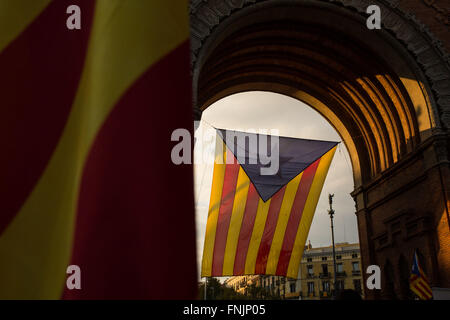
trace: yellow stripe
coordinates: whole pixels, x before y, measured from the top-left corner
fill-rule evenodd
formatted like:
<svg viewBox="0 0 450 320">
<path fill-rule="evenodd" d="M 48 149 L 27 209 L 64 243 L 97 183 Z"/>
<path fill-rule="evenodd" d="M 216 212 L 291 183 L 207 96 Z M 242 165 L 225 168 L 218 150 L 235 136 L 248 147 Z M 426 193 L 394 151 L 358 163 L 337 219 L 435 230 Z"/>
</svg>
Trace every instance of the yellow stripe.
<svg viewBox="0 0 450 320">
<path fill-rule="evenodd" d="M 423 300 L 427 300 L 432 298 L 432 296 L 421 287 L 419 291 L 419 284 L 420 278 L 412 282 L 410 285 L 410 288 L 419 298 Z M 424 292 L 424 294 L 421 293 Z"/>
<path fill-rule="evenodd" d="M 222 194 L 225 172 L 226 146 L 217 134 L 216 139 L 215 160 L 213 172 L 213 177 L 210 201 L 207 221 L 203 253 L 201 277 L 207 277 L 211 276 L 212 265 L 216 231 L 218 217 Z"/>
<path fill-rule="evenodd" d="M 266 274 L 270 274 L 274 275 L 276 272 L 278 261 L 282 246 L 286 229 L 291 211 L 295 198 L 295 196 L 299 186 L 303 172 L 296 177 L 287 184 L 283 198 L 282 203 L 278 217 L 277 223 L 269 253 L 266 270 Z"/>
<path fill-rule="evenodd" d="M 43 12 L 46 7 L 50 4 L 51 0 L 0 0 L 0 53 L 16 38 Z M 63 11 L 61 15 L 66 14 Z"/>
<path fill-rule="evenodd" d="M 223 268 L 223 276 L 233 275 L 234 263 L 241 226 L 245 209 L 246 203 L 250 182 L 249 178 L 245 172 L 242 167 L 240 167 L 238 177 L 236 190 L 230 222 L 225 250 Z"/>
<path fill-rule="evenodd" d="M 293 278 L 297 278 L 300 262 L 303 252 L 304 247 L 315 211 L 326 176 L 337 147 L 334 147 L 322 157 L 320 161 L 306 201 L 299 227 L 296 237 L 287 272 L 287 276 Z"/>
<path fill-rule="evenodd" d="M 428 283 L 421 278 L 417 279 L 417 284 L 421 285 L 422 290 L 425 292 L 428 297 L 432 297 L 431 296 L 430 292 L 432 292 L 432 290 Z"/>
<path fill-rule="evenodd" d="M 245 274 L 254 274 L 258 252 L 266 221 L 271 201 L 271 198 L 265 202 L 260 198 L 259 200 L 257 212 L 253 229 L 251 237 L 246 258 L 245 267 Z"/>
<path fill-rule="evenodd" d="M 87 58 L 80 85 L 69 119 L 58 145 L 46 169 L 25 204 L 0 238 L 0 298 L 33 299 L 56 299 L 60 297 L 65 284 L 67 265 L 70 263 L 76 205 L 83 166 L 91 145 L 103 123 L 113 107 L 126 90 L 154 63 L 183 42 L 187 40 L 189 27 L 187 11 L 188 5 L 187 1 L 144 0 L 136 1 L 108 0 L 99 0 L 97 4 Z"/>
</svg>

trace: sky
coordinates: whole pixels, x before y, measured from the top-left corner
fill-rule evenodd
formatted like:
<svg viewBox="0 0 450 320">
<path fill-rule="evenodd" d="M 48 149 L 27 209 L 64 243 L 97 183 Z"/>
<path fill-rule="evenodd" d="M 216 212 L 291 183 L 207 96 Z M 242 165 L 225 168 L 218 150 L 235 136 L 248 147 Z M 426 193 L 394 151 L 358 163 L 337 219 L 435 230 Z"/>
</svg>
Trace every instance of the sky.
<svg viewBox="0 0 450 320">
<path fill-rule="evenodd" d="M 200 269 L 211 188 L 213 168 L 214 142 L 213 136 L 215 132 L 214 128 L 233 129 L 241 131 L 256 130 L 278 130 L 280 136 L 333 141 L 341 141 L 340 136 L 324 117 L 307 105 L 296 99 L 275 93 L 255 91 L 235 94 L 219 100 L 204 111 L 199 127 L 196 131 L 196 139 L 194 151 L 194 161 L 198 163 L 194 165 L 195 189 L 198 268 Z M 350 158 L 344 144 L 340 143 L 329 170 L 317 207 L 309 233 L 308 239 L 313 247 L 326 246 L 331 245 L 331 236 L 328 197 L 328 193 L 334 193 L 333 206 L 335 213 L 334 225 L 335 229 L 335 243 L 346 242 L 353 243 L 358 242 L 358 235 L 354 201 L 350 195 L 354 188 Z"/>
</svg>

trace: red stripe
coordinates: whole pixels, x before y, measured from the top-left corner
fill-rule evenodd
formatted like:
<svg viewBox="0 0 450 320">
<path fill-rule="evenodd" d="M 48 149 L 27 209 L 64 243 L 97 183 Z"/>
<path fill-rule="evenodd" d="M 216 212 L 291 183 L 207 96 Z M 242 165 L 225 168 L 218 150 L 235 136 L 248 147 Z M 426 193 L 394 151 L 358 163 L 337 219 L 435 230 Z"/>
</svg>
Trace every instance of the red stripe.
<svg viewBox="0 0 450 320">
<path fill-rule="evenodd" d="M 304 207 L 309 194 L 310 189 L 317 169 L 320 161 L 320 159 L 309 166 L 303 173 L 294 201 L 290 214 L 284 237 L 283 243 L 278 262 L 276 274 L 279 275 L 286 275 L 291 255 L 294 245 L 298 229 L 301 219 Z"/>
<path fill-rule="evenodd" d="M 426 276 L 423 272 L 421 268 L 419 266 L 419 271 L 422 278 L 427 282 L 428 282 L 428 280 Z"/>
<path fill-rule="evenodd" d="M 423 289 L 426 293 L 428 293 L 429 296 L 433 295 L 432 294 L 431 288 L 429 287 L 428 283 L 424 282 L 424 280 L 423 279 L 419 279 L 419 281 L 417 282 Z"/>
<path fill-rule="evenodd" d="M 268 257 L 274 234 L 280 210 L 286 187 L 286 185 L 276 193 L 272 198 L 269 209 L 264 230 L 260 244 L 256 261 L 255 270 L 256 274 L 266 274 L 266 269 Z"/>
<path fill-rule="evenodd" d="M 422 298 L 426 298 L 427 296 L 425 292 L 417 285 L 414 286 L 417 291 L 419 291 L 419 292 L 422 296 Z"/>
<path fill-rule="evenodd" d="M 419 278 L 418 275 L 414 274 L 413 273 L 410 277 L 410 281 L 412 282 Z"/>
<path fill-rule="evenodd" d="M 253 229 L 259 203 L 260 197 L 253 184 L 254 183 L 250 183 L 243 219 L 240 231 L 234 265 L 234 275 L 243 275 L 245 271 L 245 263 Z"/>
<path fill-rule="evenodd" d="M 227 163 L 226 163 L 224 180 L 222 192 L 221 203 L 219 210 L 214 246 L 212 267 L 211 276 L 221 276 L 223 273 L 223 262 L 227 238 L 230 221 L 232 212 L 240 166 L 237 162 L 229 149 L 227 147 Z M 232 157 L 234 161 L 228 161 Z"/>
<path fill-rule="evenodd" d="M 62 0 L 51 2 L 47 8 L 12 42 L 0 54 L 0 99 L 1 103 L 0 114 L 0 143 L 2 154 L 0 159 L 0 235 L 19 210 L 42 174 L 56 146 L 64 128 L 71 109 L 81 75 L 87 48 L 95 2 L 90 0 Z M 66 8 L 74 2 L 80 6 L 82 11 L 82 30 L 69 31 L 66 26 Z"/>
<path fill-rule="evenodd" d="M 187 41 L 148 69 L 129 89 L 116 105 L 102 126 L 90 150 L 83 172 L 78 202 L 74 246 L 71 264 L 80 266 L 82 273 L 82 290 L 66 290 L 64 297 L 71 299 L 194 299 L 196 295 L 197 278 L 195 242 L 195 225 L 192 165 L 174 165 L 171 159 L 171 150 L 178 142 L 170 143 L 172 132 L 178 128 L 188 128 L 192 135 L 191 89 L 189 51 L 189 45 Z"/>
</svg>

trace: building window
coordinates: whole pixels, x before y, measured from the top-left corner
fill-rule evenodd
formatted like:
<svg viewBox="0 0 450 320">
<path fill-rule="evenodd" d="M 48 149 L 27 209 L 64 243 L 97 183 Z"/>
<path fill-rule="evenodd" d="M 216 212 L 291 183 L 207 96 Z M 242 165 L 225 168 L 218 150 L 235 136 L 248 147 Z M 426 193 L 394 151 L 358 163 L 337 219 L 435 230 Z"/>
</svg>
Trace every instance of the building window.
<svg viewBox="0 0 450 320">
<path fill-rule="evenodd" d="M 339 290 L 344 290 L 344 281 L 342 280 L 337 280 L 336 283 L 336 289 Z"/>
<path fill-rule="evenodd" d="M 314 282 L 309 282 L 307 283 L 308 285 L 308 294 L 314 294 Z"/>
<path fill-rule="evenodd" d="M 312 262 L 312 258 L 307 258 L 307 262 Z"/>
<path fill-rule="evenodd" d="M 342 273 L 343 271 L 343 264 L 341 263 L 337 263 L 337 272 L 338 272 Z"/>
<path fill-rule="evenodd" d="M 293 282 L 291 283 L 290 284 L 290 292 L 292 293 L 296 292 L 296 284 L 297 283 Z"/>
<path fill-rule="evenodd" d="M 353 282 L 355 291 L 358 291 L 356 292 L 361 293 L 362 289 L 361 291 L 361 280 L 359 279 L 354 279 Z"/>
<path fill-rule="evenodd" d="M 322 261 L 327 261 L 327 257 L 322 257 Z"/>
<path fill-rule="evenodd" d="M 352 262 L 352 271 L 360 271 L 359 264 L 359 262 Z"/>
<path fill-rule="evenodd" d="M 322 291 L 327 292 L 331 291 L 330 290 L 330 285 L 329 281 L 323 281 L 322 284 Z"/>
<path fill-rule="evenodd" d="M 308 265 L 307 268 L 307 272 L 308 276 L 313 276 L 314 272 L 313 271 L 313 265 Z"/>
<path fill-rule="evenodd" d="M 324 275 L 328 274 L 328 265 L 326 264 L 322 264 L 322 272 Z"/>
<path fill-rule="evenodd" d="M 341 255 L 337 255 L 336 258 L 337 260 L 341 260 L 342 258 L 342 256 Z"/>
<path fill-rule="evenodd" d="M 358 254 L 356 253 L 354 254 L 352 254 L 352 258 L 358 258 Z"/>
</svg>

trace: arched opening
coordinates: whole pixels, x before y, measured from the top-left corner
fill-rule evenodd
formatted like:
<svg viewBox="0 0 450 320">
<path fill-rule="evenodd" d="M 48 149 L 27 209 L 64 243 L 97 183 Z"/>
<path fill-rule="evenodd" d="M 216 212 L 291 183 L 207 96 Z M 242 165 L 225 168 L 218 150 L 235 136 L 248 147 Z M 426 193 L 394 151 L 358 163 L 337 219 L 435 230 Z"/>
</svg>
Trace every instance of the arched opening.
<svg viewBox="0 0 450 320">
<path fill-rule="evenodd" d="M 210 138 L 215 134 L 214 128 L 218 128 L 250 132 L 265 132 L 282 136 L 307 139 L 331 141 L 342 141 L 340 135 L 328 122 L 325 118 L 309 106 L 296 99 L 272 92 L 251 91 L 232 95 L 221 99 L 212 104 L 202 115 L 202 120 L 196 134 L 195 157 L 197 161 L 195 173 L 196 206 L 198 246 L 198 260 L 200 265 L 211 191 L 211 183 L 213 179 L 213 159 L 215 140 Z M 354 187 L 352 169 L 349 156 L 345 145 L 341 143 L 338 147 L 325 181 L 308 236 L 308 243 L 312 248 L 320 250 L 331 245 L 331 239 L 328 194 L 334 193 L 334 208 L 336 213 L 334 217 L 334 231 L 336 244 L 341 247 L 338 252 L 337 263 L 340 274 L 344 274 L 342 255 L 344 258 L 348 279 L 339 278 L 338 285 L 345 280 L 348 289 L 356 287 L 354 280 L 353 273 L 358 272 L 357 277 L 360 282 L 360 261 L 355 268 L 350 261 L 351 252 L 343 250 L 343 247 L 359 250 L 355 244 L 359 243 L 357 220 L 355 216 L 355 208 L 354 201 L 350 194 Z M 329 280 L 323 279 L 317 288 L 321 290 L 325 281 L 329 292 L 333 285 Z M 292 292 L 297 294 L 301 289 L 301 283 L 295 280 L 296 287 Z M 291 290 L 284 288 L 283 294 Z M 333 272 L 331 263 L 328 271 Z M 199 161 L 206 158 L 210 161 Z"/>
<path fill-rule="evenodd" d="M 213 126 L 217 128 L 233 129 L 242 131 L 253 130 L 269 130 L 276 129 L 281 136 L 330 141 L 341 141 L 341 138 L 334 128 L 319 114 L 310 107 L 299 101 L 286 96 L 269 92 L 256 91 L 232 95 L 215 102 L 202 116 L 202 128 Z M 314 247 L 330 245 L 331 241 L 329 228 L 323 228 L 330 223 L 328 213 L 328 193 L 335 193 L 335 222 L 336 242 L 358 242 L 358 235 L 354 204 L 353 200 L 350 194 L 354 187 L 352 171 L 349 154 L 344 145 L 340 144 L 336 153 L 325 182 L 313 222 L 309 238 Z M 197 194 L 203 196 L 199 215 L 203 215 L 207 212 L 200 211 L 206 209 L 210 188 L 209 182 L 212 178 L 212 166 L 199 168 L 196 173 L 197 181 Z M 214 147 L 211 140 L 202 144 L 203 152 L 211 152 Z M 206 220 L 202 217 L 201 221 Z"/>
</svg>

